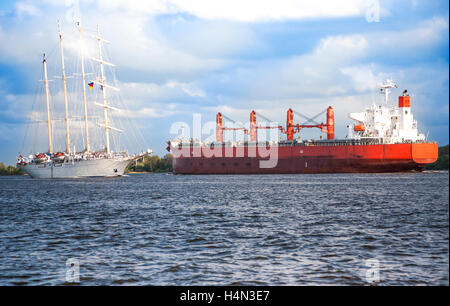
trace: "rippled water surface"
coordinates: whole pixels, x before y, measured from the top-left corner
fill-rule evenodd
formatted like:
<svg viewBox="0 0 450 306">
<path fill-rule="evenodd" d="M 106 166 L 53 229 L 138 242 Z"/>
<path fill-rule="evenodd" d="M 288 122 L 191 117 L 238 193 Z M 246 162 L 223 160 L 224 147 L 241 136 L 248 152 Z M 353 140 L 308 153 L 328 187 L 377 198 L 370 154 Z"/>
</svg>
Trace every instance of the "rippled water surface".
<svg viewBox="0 0 450 306">
<path fill-rule="evenodd" d="M 319 285 L 327 284 L 365 285 L 374 274 L 372 268 L 379 264 L 379 284 L 418 285 L 449 285 L 449 172 L 395 174 L 369 174 L 234 176 L 176 176 L 169 174 L 144 174 L 112 179 L 62 180 L 34 180 L 27 177 L 0 177 L 0 285 L 66 285 L 66 263 L 68 259 L 78 260 L 80 267 L 80 281 L 82 285 Z"/>
</svg>

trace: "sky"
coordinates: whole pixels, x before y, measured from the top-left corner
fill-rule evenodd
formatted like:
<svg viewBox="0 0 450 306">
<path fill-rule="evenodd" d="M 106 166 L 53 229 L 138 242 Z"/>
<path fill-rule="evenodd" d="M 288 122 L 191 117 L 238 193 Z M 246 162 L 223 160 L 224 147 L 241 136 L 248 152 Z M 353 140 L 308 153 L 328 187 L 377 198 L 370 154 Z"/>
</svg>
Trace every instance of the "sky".
<svg viewBox="0 0 450 306">
<path fill-rule="evenodd" d="M 215 116 L 218 111 L 235 121 L 247 123 L 251 110 L 284 124 L 287 109 L 291 108 L 308 116 L 316 115 L 331 105 L 335 110 L 336 138 L 344 138 L 349 123 L 348 113 L 361 111 L 382 99 L 377 87 L 386 79 L 391 77 L 399 87 L 392 95 L 391 104 L 396 104 L 396 97 L 406 88 L 411 95 L 412 110 L 421 132 L 441 145 L 449 144 L 449 10 L 447 1 L 419 0 L 276 0 L 161 0 L 145 1 L 123 0 L 32 0 L 10 1 L 0 1 L 0 162 L 14 164 L 18 153 L 28 150 L 25 135 L 40 83 L 42 53 L 47 52 L 57 58 L 58 31 L 56 23 L 59 19 L 64 33 L 69 33 L 66 45 L 69 53 L 77 44 L 69 41 L 76 29 L 74 20 L 80 20 L 88 32 L 100 25 L 103 37 L 109 41 L 108 47 L 110 58 L 116 65 L 115 70 L 120 94 L 128 110 L 120 114 L 132 120 L 140 136 L 130 151 L 150 148 L 159 156 L 166 154 L 166 141 L 179 135 L 177 122 L 184 122 L 188 129 L 192 126 L 193 114 L 200 114 L 206 138 L 213 134 Z M 320 131 L 308 130 L 301 137 L 318 139 Z M 39 129 L 34 126 L 35 131 L 46 133 L 45 127 Z M 325 116 L 315 119 L 325 123 Z"/>
</svg>

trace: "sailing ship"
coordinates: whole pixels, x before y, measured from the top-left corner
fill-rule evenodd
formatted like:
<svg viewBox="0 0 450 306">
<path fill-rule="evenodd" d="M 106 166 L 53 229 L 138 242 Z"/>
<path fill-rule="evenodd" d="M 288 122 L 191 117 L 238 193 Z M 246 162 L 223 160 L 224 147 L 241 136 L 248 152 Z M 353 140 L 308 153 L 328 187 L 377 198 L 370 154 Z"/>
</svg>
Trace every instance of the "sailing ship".
<svg viewBox="0 0 450 306">
<path fill-rule="evenodd" d="M 71 144 L 69 117 L 69 107 L 62 32 L 58 21 L 59 42 L 61 61 L 62 85 L 63 89 L 65 121 L 65 150 L 61 152 L 54 152 L 52 137 L 52 123 L 50 101 L 49 80 L 47 74 L 47 60 L 44 53 L 42 61 L 45 93 L 48 148 L 47 152 L 41 152 L 30 154 L 27 158 L 19 154 L 17 166 L 34 178 L 69 178 L 92 177 L 111 177 L 124 175 L 127 165 L 136 160 L 152 153 L 151 149 L 139 154 L 130 154 L 126 151 L 113 151 L 111 147 L 111 132 L 123 133 L 124 131 L 111 125 L 109 111 L 121 111 L 111 105 L 107 90 L 118 91 L 117 87 L 110 85 L 106 82 L 105 66 L 115 67 L 113 64 L 104 60 L 102 52 L 103 43 L 108 42 L 101 37 L 99 26 L 97 26 L 97 32 L 94 38 L 98 43 L 98 58 L 91 59 L 100 65 L 100 76 L 87 83 L 85 68 L 85 59 L 83 47 L 83 33 L 80 20 L 77 25 L 80 43 L 81 74 L 77 74 L 81 79 L 84 131 L 84 137 L 83 142 L 85 146 L 84 150 L 77 152 Z M 97 126 L 104 128 L 104 148 L 95 150 L 91 148 L 91 140 L 89 134 L 89 122 L 86 84 L 92 89 L 96 84 L 101 92 L 102 103 L 94 103 L 103 109 L 103 122 L 96 122 Z"/>
</svg>

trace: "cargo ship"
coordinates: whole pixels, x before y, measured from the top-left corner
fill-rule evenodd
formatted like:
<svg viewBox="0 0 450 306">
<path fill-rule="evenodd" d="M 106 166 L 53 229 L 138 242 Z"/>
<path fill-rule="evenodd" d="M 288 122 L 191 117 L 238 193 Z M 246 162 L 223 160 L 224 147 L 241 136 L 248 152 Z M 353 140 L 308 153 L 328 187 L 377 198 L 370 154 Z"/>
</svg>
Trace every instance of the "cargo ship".
<svg viewBox="0 0 450 306">
<path fill-rule="evenodd" d="M 169 141 L 168 149 L 173 155 L 173 174 L 284 174 L 307 173 L 367 173 L 423 171 L 425 165 L 436 161 L 438 156 L 438 143 L 428 141 L 423 133 L 419 133 L 417 121 L 413 117 L 411 110 L 411 98 L 406 89 L 398 98 L 398 105 L 389 105 L 389 94 L 393 88 L 399 88 L 390 79 L 379 87 L 385 101 L 367 108 L 364 112 L 350 113 L 349 117 L 355 123 L 347 126 L 347 136 L 343 139 L 335 139 L 334 109 L 330 106 L 326 109 L 326 123 L 318 123 L 314 120 L 317 116 L 310 118 L 303 124 L 294 124 L 294 112 L 291 108 L 287 112 L 286 126 L 258 125 L 256 111 L 251 111 L 249 127 L 224 127 L 222 114 L 218 113 L 216 119 L 216 141 L 208 142 L 192 139 L 186 141 L 180 138 Z M 258 141 L 258 132 L 262 129 L 274 129 L 286 135 L 286 139 L 278 141 Z M 317 128 L 326 135 L 326 139 L 314 140 L 303 140 L 295 135 L 305 128 Z M 238 142 L 224 141 L 223 137 L 226 130 L 241 130 L 251 139 Z"/>
</svg>

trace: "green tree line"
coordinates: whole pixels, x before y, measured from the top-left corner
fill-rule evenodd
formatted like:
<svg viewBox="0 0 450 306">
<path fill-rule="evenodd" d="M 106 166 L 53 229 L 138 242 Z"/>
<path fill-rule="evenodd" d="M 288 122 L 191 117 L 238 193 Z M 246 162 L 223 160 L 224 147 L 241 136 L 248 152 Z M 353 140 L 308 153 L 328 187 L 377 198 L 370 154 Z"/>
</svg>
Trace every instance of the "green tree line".
<svg viewBox="0 0 450 306">
<path fill-rule="evenodd" d="M 24 174 L 24 172 L 18 168 L 14 166 L 6 166 L 2 163 L 0 163 L 0 175 L 20 175 Z"/>
<path fill-rule="evenodd" d="M 147 156 L 132 163 L 127 167 L 127 172 L 172 172 L 172 154 L 166 154 L 162 159 L 158 155 Z"/>
<path fill-rule="evenodd" d="M 447 145 L 438 148 L 438 157 L 437 161 L 431 164 L 426 165 L 425 168 L 427 170 L 448 170 L 449 168 L 449 145 Z"/>
</svg>

